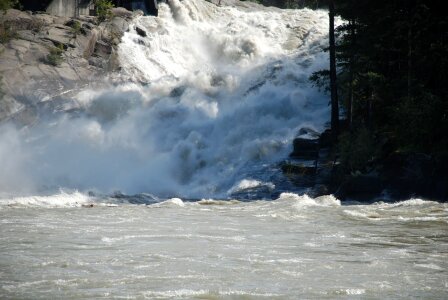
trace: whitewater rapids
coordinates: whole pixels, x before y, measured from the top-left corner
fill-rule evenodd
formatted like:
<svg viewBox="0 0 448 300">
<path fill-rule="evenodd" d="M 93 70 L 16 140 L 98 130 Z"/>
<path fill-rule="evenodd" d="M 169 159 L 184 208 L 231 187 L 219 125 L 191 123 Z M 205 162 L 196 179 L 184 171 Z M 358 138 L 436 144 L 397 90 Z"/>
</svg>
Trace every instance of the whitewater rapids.
<svg viewBox="0 0 448 300">
<path fill-rule="evenodd" d="M 395 203 L 377 203 L 370 205 L 343 205 L 332 196 L 313 198 L 284 193 L 277 200 L 245 202 L 207 199 L 196 202 L 189 202 L 175 198 L 151 204 L 129 204 L 142 199 L 97 198 L 79 193 L 61 193 L 47 197 L 19 197 L 0 201 L 0 298 L 5 299 L 281 299 L 446 299 L 448 288 L 448 205 L 416 199 Z"/>
<path fill-rule="evenodd" d="M 41 111 L 40 121 L 25 128 L 4 125 L 0 127 L 0 191 L 5 195 L 55 193 L 61 188 L 107 194 L 119 191 L 125 194 L 151 193 L 159 196 L 196 198 L 209 197 L 227 198 L 243 180 L 257 182 L 268 189 L 275 185 L 267 172 L 261 171 L 285 158 L 291 150 L 292 140 L 302 126 L 321 131 L 329 117 L 328 97 L 312 87 L 308 80 L 310 73 L 327 67 L 327 55 L 322 51 L 327 41 L 327 15 L 325 11 L 268 9 L 255 5 L 245 5 L 220 7 L 208 2 L 197 0 L 180 1 L 174 0 L 160 6 L 159 17 L 139 17 L 122 39 L 118 52 L 122 71 L 105 80 L 116 84 L 101 88 L 86 88 L 56 107 L 47 105 L 55 111 Z M 137 28 L 146 32 L 146 37 L 137 34 Z"/>
<path fill-rule="evenodd" d="M 234 6 L 221 7 L 199 0 L 169 1 L 170 5 L 160 4 L 159 17 L 139 17 L 122 39 L 118 55 L 122 71 L 106 79 L 107 87 L 82 89 L 58 106 L 45 105 L 38 122 L 22 128 L 9 124 L 0 124 L 0 299 L 332 299 L 336 298 L 375 299 L 446 299 L 448 292 L 448 205 L 417 198 L 395 203 L 377 202 L 371 205 L 343 204 L 331 195 L 313 198 L 292 193 L 281 193 L 280 183 L 277 163 L 289 155 L 292 140 L 302 126 L 322 131 L 329 116 L 328 97 L 311 86 L 308 80 L 310 73 L 327 67 L 327 54 L 322 52 L 327 42 L 327 11 L 283 10 L 236 2 Z M 255 191 L 256 201 L 246 202 L 234 196 L 248 190 Z M 137 33 L 137 29 L 146 32 L 146 38 Z"/>
</svg>

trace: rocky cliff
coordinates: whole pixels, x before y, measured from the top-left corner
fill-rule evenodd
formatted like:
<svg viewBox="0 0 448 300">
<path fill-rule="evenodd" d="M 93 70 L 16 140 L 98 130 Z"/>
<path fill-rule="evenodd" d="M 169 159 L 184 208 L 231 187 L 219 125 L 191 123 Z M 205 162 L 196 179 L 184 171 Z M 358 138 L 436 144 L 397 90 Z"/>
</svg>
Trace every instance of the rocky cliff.
<svg viewBox="0 0 448 300">
<path fill-rule="evenodd" d="M 141 11 L 131 12 L 121 8 L 115 8 L 113 12 L 113 17 L 108 21 L 98 24 L 95 17 L 84 16 L 77 18 L 58 17 L 43 13 L 32 13 L 12 9 L 0 14 L 0 74 L 1 78 L 0 123 L 11 118 L 22 124 L 29 124 L 34 122 L 38 114 L 40 107 L 51 105 L 57 109 L 71 91 L 81 86 L 91 84 L 99 84 L 112 71 L 116 71 L 120 69 L 116 53 L 117 47 L 123 34 L 129 29 L 131 19 L 141 14 Z"/>
</svg>

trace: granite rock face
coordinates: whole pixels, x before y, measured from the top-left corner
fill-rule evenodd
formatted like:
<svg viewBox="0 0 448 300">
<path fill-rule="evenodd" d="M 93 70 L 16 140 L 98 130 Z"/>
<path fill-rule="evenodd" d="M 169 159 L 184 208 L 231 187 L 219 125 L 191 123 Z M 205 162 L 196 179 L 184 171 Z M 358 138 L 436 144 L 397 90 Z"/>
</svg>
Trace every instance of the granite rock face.
<svg viewBox="0 0 448 300">
<path fill-rule="evenodd" d="M 111 20 L 98 24 L 95 17 L 83 16 L 76 18 L 59 17 L 43 13 L 32 14 L 27 12 L 11 9 L 4 13 L 0 14 L 0 33 L 1 37 L 0 52 L 0 97 L 0 122 L 13 118 L 23 124 L 33 123 L 36 107 L 50 100 L 59 101 L 61 96 L 76 88 L 95 82 L 120 68 L 116 55 L 116 50 L 123 34 L 128 30 L 130 21 L 138 14 L 120 8 Z M 56 60 L 51 55 L 59 56 Z"/>
</svg>

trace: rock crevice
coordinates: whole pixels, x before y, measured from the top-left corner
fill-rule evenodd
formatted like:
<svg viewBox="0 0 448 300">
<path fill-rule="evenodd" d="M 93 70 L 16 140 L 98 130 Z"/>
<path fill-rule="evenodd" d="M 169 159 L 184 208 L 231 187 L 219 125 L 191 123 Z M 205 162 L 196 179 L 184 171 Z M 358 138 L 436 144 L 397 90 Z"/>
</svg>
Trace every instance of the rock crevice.
<svg viewBox="0 0 448 300">
<path fill-rule="evenodd" d="M 0 92 L 0 122 L 13 118 L 19 120 L 25 124 L 33 122 L 33 113 L 29 113 L 31 108 L 24 103 L 32 102 L 36 105 L 41 101 L 51 99 L 77 87 L 96 82 L 110 72 L 119 70 L 120 66 L 116 57 L 116 51 L 122 36 L 129 28 L 129 24 L 135 16 L 140 16 L 141 12 L 131 12 L 122 8 L 113 10 L 114 16 L 109 20 L 98 24 L 95 17 L 83 16 L 76 18 L 59 17 L 43 13 L 33 13 L 10 9 L 5 13 L 0 14 L 0 33 L 1 37 L 0 52 Z"/>
</svg>

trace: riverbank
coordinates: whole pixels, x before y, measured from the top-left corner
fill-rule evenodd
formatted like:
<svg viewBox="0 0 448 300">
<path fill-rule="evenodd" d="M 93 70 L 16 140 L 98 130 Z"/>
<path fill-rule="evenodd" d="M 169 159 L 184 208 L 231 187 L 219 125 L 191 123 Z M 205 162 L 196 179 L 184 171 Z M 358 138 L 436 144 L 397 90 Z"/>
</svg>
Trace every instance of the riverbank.
<svg viewBox="0 0 448 300">
<path fill-rule="evenodd" d="M 370 161 L 362 162 L 362 165 L 369 165 L 366 169 L 353 172 L 348 171 L 342 158 L 345 154 L 340 142 L 335 144 L 331 136 L 331 131 L 327 130 L 320 134 L 307 128 L 302 128 L 293 142 L 293 150 L 289 159 L 282 163 L 281 167 L 285 175 L 299 186 L 310 186 L 310 195 L 317 196 L 332 193 L 340 200 L 353 200 L 371 202 L 381 199 L 392 200 L 402 200 L 412 198 L 422 198 L 444 202 L 448 201 L 448 178 L 446 172 L 448 168 L 448 159 L 441 157 L 434 157 L 423 153 L 391 151 L 387 152 L 386 147 L 381 147 L 376 157 L 370 157 Z M 354 161 L 360 157 L 350 157 Z"/>
<path fill-rule="evenodd" d="M 36 122 L 39 117 L 39 109 L 43 106 L 52 106 L 56 109 L 65 103 L 71 91 L 87 85 L 101 84 L 109 74 L 120 70 L 120 65 L 117 54 L 117 48 L 122 36 L 129 28 L 131 20 L 136 16 L 143 15 L 141 11 L 131 12 L 121 8 L 116 8 L 112 10 L 113 15 L 109 20 L 99 23 L 96 17 L 84 16 L 73 18 L 53 16 L 46 13 L 23 11 L 10 9 L 0 15 L 0 66 L 2 99 L 0 109 L 0 122 L 11 119 L 21 125 L 28 125 Z"/>
</svg>

